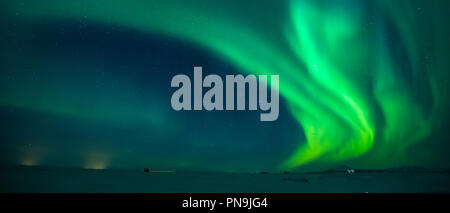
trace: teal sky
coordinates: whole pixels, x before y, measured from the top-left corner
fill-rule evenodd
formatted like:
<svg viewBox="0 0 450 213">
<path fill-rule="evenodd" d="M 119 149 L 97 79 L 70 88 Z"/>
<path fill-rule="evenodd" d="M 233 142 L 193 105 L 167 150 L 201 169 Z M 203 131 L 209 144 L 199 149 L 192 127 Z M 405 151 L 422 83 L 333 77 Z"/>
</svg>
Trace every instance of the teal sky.
<svg viewBox="0 0 450 213">
<path fill-rule="evenodd" d="M 142 168 L 252 172 L 256 171 L 315 170 L 346 164 L 362 168 L 383 168 L 407 166 L 449 167 L 448 112 L 450 37 L 447 22 L 449 14 L 447 1 L 385 0 L 362 1 L 358 0 L 210 1 L 203 0 L 173 1 L 116 0 L 78 1 L 51 0 L 43 2 L 18 1 L 0 2 L 0 65 L 0 126 L 4 130 L 0 138 L 0 159 L 3 165 L 34 165 L 93 168 Z M 280 115 L 278 121 L 267 123 L 259 122 L 259 112 L 248 111 L 200 112 L 174 112 L 169 103 L 174 89 L 169 87 L 171 78 L 178 74 L 192 75 L 194 66 L 203 66 L 203 74 L 275 74 L 280 76 Z"/>
</svg>

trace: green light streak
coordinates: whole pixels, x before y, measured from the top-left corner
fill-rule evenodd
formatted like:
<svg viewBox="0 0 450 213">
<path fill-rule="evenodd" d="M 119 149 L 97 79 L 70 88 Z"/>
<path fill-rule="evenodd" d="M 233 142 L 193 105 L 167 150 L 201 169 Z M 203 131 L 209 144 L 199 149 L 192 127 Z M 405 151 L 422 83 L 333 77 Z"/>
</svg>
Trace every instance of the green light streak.
<svg viewBox="0 0 450 213">
<path fill-rule="evenodd" d="M 306 142 L 299 141 L 299 147 L 280 165 L 280 169 L 292 169 L 313 161 L 337 163 L 367 155 L 367 165 L 378 166 L 388 166 L 393 165 L 385 159 L 393 156 L 397 160 L 404 158 L 407 147 L 424 139 L 431 134 L 438 111 L 437 104 L 443 107 L 442 86 L 435 82 L 437 73 L 430 68 L 424 72 L 416 61 L 420 57 L 418 41 L 425 38 L 417 38 L 417 24 L 411 16 L 412 8 L 402 9 L 405 4 L 381 0 L 371 5 L 388 16 L 384 19 L 369 19 L 363 4 L 356 1 L 346 1 L 346 8 L 337 1 L 291 1 L 287 3 L 288 16 L 278 25 L 279 29 L 273 29 L 273 24 L 266 27 L 257 26 L 245 21 L 248 14 L 244 12 L 222 11 L 220 3 L 212 1 L 131 1 L 127 2 L 112 0 L 82 1 L 68 1 L 50 0 L 45 3 L 29 2 L 23 4 L 13 1 L 4 4 L 9 15 L 20 14 L 17 19 L 35 19 L 50 20 L 64 18 L 91 21 L 170 36 L 200 45 L 229 61 L 246 73 L 280 75 L 280 93 L 289 103 L 291 112 L 305 132 Z M 425 74 L 433 95 L 433 106 L 429 113 L 424 113 L 426 107 L 414 96 L 412 88 L 398 72 L 403 69 L 391 56 L 385 28 L 386 22 L 391 23 L 398 31 L 396 35 L 411 64 L 414 79 L 418 79 L 419 73 Z M 38 99 L 26 104 L 11 98 L 2 100 L 2 105 L 12 105 L 38 107 Z M 49 111 L 60 111 L 68 106 L 60 106 L 39 106 Z M 81 111 L 71 113 L 77 116 L 88 116 Z M 284 12 L 272 13 L 273 19 Z M 259 11 L 270 17 L 269 11 Z M 381 122 L 375 116 L 382 116 Z"/>
</svg>

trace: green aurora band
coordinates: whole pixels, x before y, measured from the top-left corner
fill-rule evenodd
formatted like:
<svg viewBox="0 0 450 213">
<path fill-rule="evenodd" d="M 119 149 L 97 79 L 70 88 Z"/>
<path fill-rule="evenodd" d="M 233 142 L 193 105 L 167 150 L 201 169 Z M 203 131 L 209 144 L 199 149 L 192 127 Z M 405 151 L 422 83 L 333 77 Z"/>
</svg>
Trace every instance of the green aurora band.
<svg viewBox="0 0 450 213">
<path fill-rule="evenodd" d="M 280 163 L 279 169 L 289 169 L 298 168 L 311 162 L 336 163 L 354 160 L 355 164 L 373 168 L 401 166 L 412 162 L 407 150 L 411 145 L 425 141 L 438 128 L 447 106 L 449 55 L 448 29 L 445 28 L 448 12 L 438 1 L 386 0 L 360 1 L 342 0 L 255 1 L 205 1 L 187 0 L 183 1 L 109 0 L 86 0 L 74 1 L 49 0 L 45 1 L 12 1 L 2 2 L 3 15 L 18 20 L 78 19 L 137 30 L 147 33 L 164 35 L 199 45 L 228 61 L 247 74 L 280 74 L 280 93 L 288 102 L 289 110 L 305 133 L 306 142 L 298 142 L 298 149 Z M 46 105 L 38 100 L 2 94 L 0 105 L 22 107 L 78 117 L 91 117 L 91 113 L 73 109 L 63 103 Z M 140 117 L 131 112 L 123 116 L 130 119 Z"/>
</svg>

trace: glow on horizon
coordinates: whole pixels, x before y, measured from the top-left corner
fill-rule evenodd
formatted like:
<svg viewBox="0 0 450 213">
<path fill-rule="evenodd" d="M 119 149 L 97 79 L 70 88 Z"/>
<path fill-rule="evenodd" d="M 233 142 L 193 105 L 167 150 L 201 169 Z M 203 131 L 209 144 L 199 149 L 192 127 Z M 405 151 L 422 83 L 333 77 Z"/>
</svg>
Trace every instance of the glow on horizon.
<svg viewBox="0 0 450 213">
<path fill-rule="evenodd" d="M 109 154 L 105 152 L 87 152 L 84 157 L 85 161 L 83 167 L 83 168 L 88 169 L 99 170 L 103 170 L 107 168 L 110 161 L 110 154 Z"/>
</svg>

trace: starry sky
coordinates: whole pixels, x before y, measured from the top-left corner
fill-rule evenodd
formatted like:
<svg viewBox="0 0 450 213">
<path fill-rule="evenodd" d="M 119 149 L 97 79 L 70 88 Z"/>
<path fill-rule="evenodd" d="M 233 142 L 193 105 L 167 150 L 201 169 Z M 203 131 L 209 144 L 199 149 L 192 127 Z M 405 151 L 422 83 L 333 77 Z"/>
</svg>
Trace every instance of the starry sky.
<svg viewBox="0 0 450 213">
<path fill-rule="evenodd" d="M 344 164 L 362 168 L 386 168 L 408 166 L 421 166 L 447 169 L 450 165 L 448 124 L 450 33 L 448 25 L 450 3 L 443 0 L 365 0 L 245 0 L 214 1 L 200 0 L 132 0 L 128 1 L 110 0 L 49 0 L 42 2 L 17 0 L 0 2 L 0 165 L 14 165 L 87 168 L 92 169 L 137 169 L 146 168 L 171 170 L 245 172 L 319 170 Z M 169 101 L 175 89 L 170 87 L 172 76 L 179 74 L 192 75 L 194 66 L 202 66 L 204 74 L 280 75 L 280 114 L 276 122 L 259 122 L 259 111 L 173 111 Z"/>
</svg>

